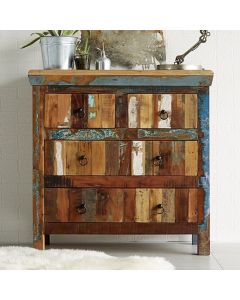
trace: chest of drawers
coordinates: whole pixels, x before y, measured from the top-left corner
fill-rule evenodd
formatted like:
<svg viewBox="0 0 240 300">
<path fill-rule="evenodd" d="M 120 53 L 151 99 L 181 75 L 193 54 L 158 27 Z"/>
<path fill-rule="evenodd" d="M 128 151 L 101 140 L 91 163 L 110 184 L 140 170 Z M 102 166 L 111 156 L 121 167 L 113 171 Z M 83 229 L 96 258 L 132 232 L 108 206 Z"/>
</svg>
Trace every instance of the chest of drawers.
<svg viewBox="0 0 240 300">
<path fill-rule="evenodd" d="M 210 250 L 209 233 L 209 91 L 213 75 L 212 71 L 88 71 L 34 70 L 29 72 L 29 78 L 33 88 L 33 221 L 34 247 L 43 250 L 51 234 L 191 234 L 197 237 L 198 255 L 208 255 Z"/>
</svg>

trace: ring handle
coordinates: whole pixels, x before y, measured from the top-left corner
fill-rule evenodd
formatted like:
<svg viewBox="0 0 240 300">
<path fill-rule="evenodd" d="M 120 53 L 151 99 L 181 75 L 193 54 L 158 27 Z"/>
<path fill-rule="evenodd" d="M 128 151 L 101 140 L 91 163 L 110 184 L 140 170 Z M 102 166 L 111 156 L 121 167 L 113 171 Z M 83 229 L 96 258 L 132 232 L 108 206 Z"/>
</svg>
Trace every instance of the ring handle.
<svg viewBox="0 0 240 300">
<path fill-rule="evenodd" d="M 86 114 L 83 107 L 80 107 L 76 109 L 73 111 L 73 114 L 77 115 L 77 117 L 81 118 L 85 118 Z"/>
<path fill-rule="evenodd" d="M 161 119 L 164 120 L 168 119 L 168 112 L 166 110 L 162 110 L 158 113 Z"/>
<path fill-rule="evenodd" d="M 82 214 L 86 213 L 86 208 L 85 203 L 80 204 L 77 208 L 76 206 L 76 211 L 78 214 Z"/>
<path fill-rule="evenodd" d="M 156 166 L 161 166 L 163 163 L 163 159 L 162 155 L 157 155 L 157 156 L 153 158 L 153 164 Z"/>
<path fill-rule="evenodd" d="M 159 204 L 161 203 L 157 204 L 154 208 L 155 212 L 153 213 L 152 214 L 152 215 L 163 214 L 165 211 L 163 204 Z"/>
<path fill-rule="evenodd" d="M 78 159 L 81 166 L 83 166 L 87 165 L 88 161 L 87 157 L 84 155 L 80 155 Z"/>
</svg>

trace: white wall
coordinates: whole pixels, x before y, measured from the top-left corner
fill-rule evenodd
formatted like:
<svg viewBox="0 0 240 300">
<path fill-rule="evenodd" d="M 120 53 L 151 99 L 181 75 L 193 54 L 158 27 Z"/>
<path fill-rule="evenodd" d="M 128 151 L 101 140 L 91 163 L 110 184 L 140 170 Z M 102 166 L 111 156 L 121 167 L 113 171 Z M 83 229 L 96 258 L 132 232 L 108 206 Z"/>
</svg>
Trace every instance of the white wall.
<svg viewBox="0 0 240 300">
<path fill-rule="evenodd" d="M 31 195 L 32 139 L 31 135 L 32 127 L 32 115 L 31 88 L 28 82 L 27 73 L 29 69 L 37 69 L 42 68 L 39 44 L 24 50 L 19 49 L 21 45 L 27 41 L 31 31 L 0 31 L 0 244 L 9 243 L 32 243 L 32 205 Z M 213 241 L 240 242 L 240 203 L 239 199 L 240 191 L 240 178 L 238 170 L 240 165 L 239 151 L 240 121 L 239 123 L 240 108 L 237 102 L 237 90 L 240 79 L 239 71 L 240 63 L 240 31 L 220 31 L 213 32 L 208 42 L 197 50 L 186 59 L 186 63 L 202 64 L 205 68 L 214 70 L 215 74 L 214 82 L 211 91 L 211 237 Z M 169 63 L 174 61 L 175 56 L 182 53 L 197 40 L 199 35 L 197 31 L 166 31 L 167 47 L 167 59 Z M 107 237 L 78 237 L 77 241 L 150 241 L 165 240 L 166 237 L 121 236 Z M 73 240 L 69 237 L 55 237 L 55 241 L 62 241 Z M 179 239 L 175 235 L 172 239 Z"/>
</svg>

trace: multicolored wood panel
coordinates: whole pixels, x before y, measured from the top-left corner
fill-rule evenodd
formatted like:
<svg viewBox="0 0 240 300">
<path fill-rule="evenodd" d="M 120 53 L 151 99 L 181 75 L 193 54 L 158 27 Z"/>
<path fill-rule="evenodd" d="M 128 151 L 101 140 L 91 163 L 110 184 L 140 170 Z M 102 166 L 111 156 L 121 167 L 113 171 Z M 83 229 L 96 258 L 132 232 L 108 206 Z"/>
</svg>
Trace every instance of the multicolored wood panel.
<svg viewBox="0 0 240 300">
<path fill-rule="evenodd" d="M 48 128 L 135 128 L 197 128 L 198 117 L 197 114 L 197 94 L 133 94 L 118 96 L 111 94 L 47 94 L 45 98 L 45 127 Z"/>
<path fill-rule="evenodd" d="M 137 175 L 141 176 L 148 175 L 174 175 L 197 176 L 198 168 L 198 141 L 45 141 L 45 175 L 115 175 Z"/>
<path fill-rule="evenodd" d="M 152 189 L 147 188 L 135 189 L 103 188 L 83 188 L 79 189 L 53 188 L 45 188 L 45 222 L 135 222 L 146 223 L 150 222 L 169 223 L 179 222 L 192 223 L 201 223 L 201 216 L 203 208 L 203 204 L 202 200 L 203 194 L 200 189 L 160 189 L 156 188 Z"/>
</svg>

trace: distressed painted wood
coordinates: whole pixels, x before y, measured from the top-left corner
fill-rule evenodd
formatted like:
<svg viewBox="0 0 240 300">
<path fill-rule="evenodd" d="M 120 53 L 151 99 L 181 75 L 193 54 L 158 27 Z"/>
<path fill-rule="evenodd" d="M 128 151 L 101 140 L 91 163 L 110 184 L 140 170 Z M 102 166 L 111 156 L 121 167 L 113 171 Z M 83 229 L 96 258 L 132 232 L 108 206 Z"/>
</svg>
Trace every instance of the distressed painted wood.
<svg viewBox="0 0 240 300">
<path fill-rule="evenodd" d="M 83 223 L 45 223 L 45 230 L 47 234 L 125 234 L 123 235 L 135 234 L 195 234 L 198 232 L 198 228 L 197 223 L 163 223 L 151 222 L 147 223 L 133 222 L 129 222 L 125 223 L 121 222 L 89 222 Z"/>
<path fill-rule="evenodd" d="M 94 140 L 157 140 L 198 140 L 198 131 L 195 129 L 135 129 L 120 128 L 116 129 L 80 129 L 76 130 L 66 129 L 45 129 L 47 139 L 54 140 L 71 140 L 75 141 Z"/>
<path fill-rule="evenodd" d="M 183 188 L 191 187 L 193 188 L 198 186 L 198 178 L 194 176 L 145 176 L 97 176 L 92 175 L 88 176 L 45 176 L 45 187 L 92 187 L 96 186 L 101 187 L 107 187 L 132 188 L 137 187 L 141 188 L 150 187 L 157 188 L 155 187 L 166 188 L 172 188 L 170 187 Z"/>
<path fill-rule="evenodd" d="M 45 222 L 68 222 L 69 220 L 69 196 L 68 189 L 45 189 L 44 192 L 44 208 Z"/>
<path fill-rule="evenodd" d="M 208 88 L 212 80 L 212 72 L 206 71 L 63 71 L 48 71 L 29 72 L 30 79 L 35 87 L 33 116 L 34 124 L 34 186 L 33 190 L 34 208 L 34 243 L 36 248 L 43 249 L 50 234 L 56 233 L 161 234 L 198 234 L 198 254 L 209 255 L 209 133 L 208 129 L 209 101 Z M 158 155 L 159 165 L 153 163 Z"/>
<path fill-rule="evenodd" d="M 211 85 L 213 76 L 213 72 L 208 70 L 194 71 L 182 71 L 178 70 L 166 71 L 162 71 L 158 70 L 154 71 L 126 70 L 102 71 L 92 71 L 74 70 L 70 71 L 58 70 L 31 70 L 28 74 L 31 85 L 41 85 L 80 86 L 153 86 L 168 86 L 172 87 L 176 86 L 189 87 L 202 87 Z"/>
<path fill-rule="evenodd" d="M 206 89 L 201 91 L 198 95 L 198 107 L 199 123 L 200 129 L 203 134 L 200 140 L 201 144 L 202 162 L 202 175 L 199 179 L 199 185 L 203 188 L 204 192 L 204 215 L 202 224 L 199 225 L 197 250 L 199 255 L 210 255 L 210 185 L 209 181 L 210 177 L 209 168 L 209 91 L 210 90 Z"/>
<path fill-rule="evenodd" d="M 44 216 L 44 134 L 43 130 L 44 124 L 44 101 L 46 88 L 37 86 L 33 88 L 33 243 L 35 248 L 40 249 L 44 249 L 45 247 Z"/>
</svg>

